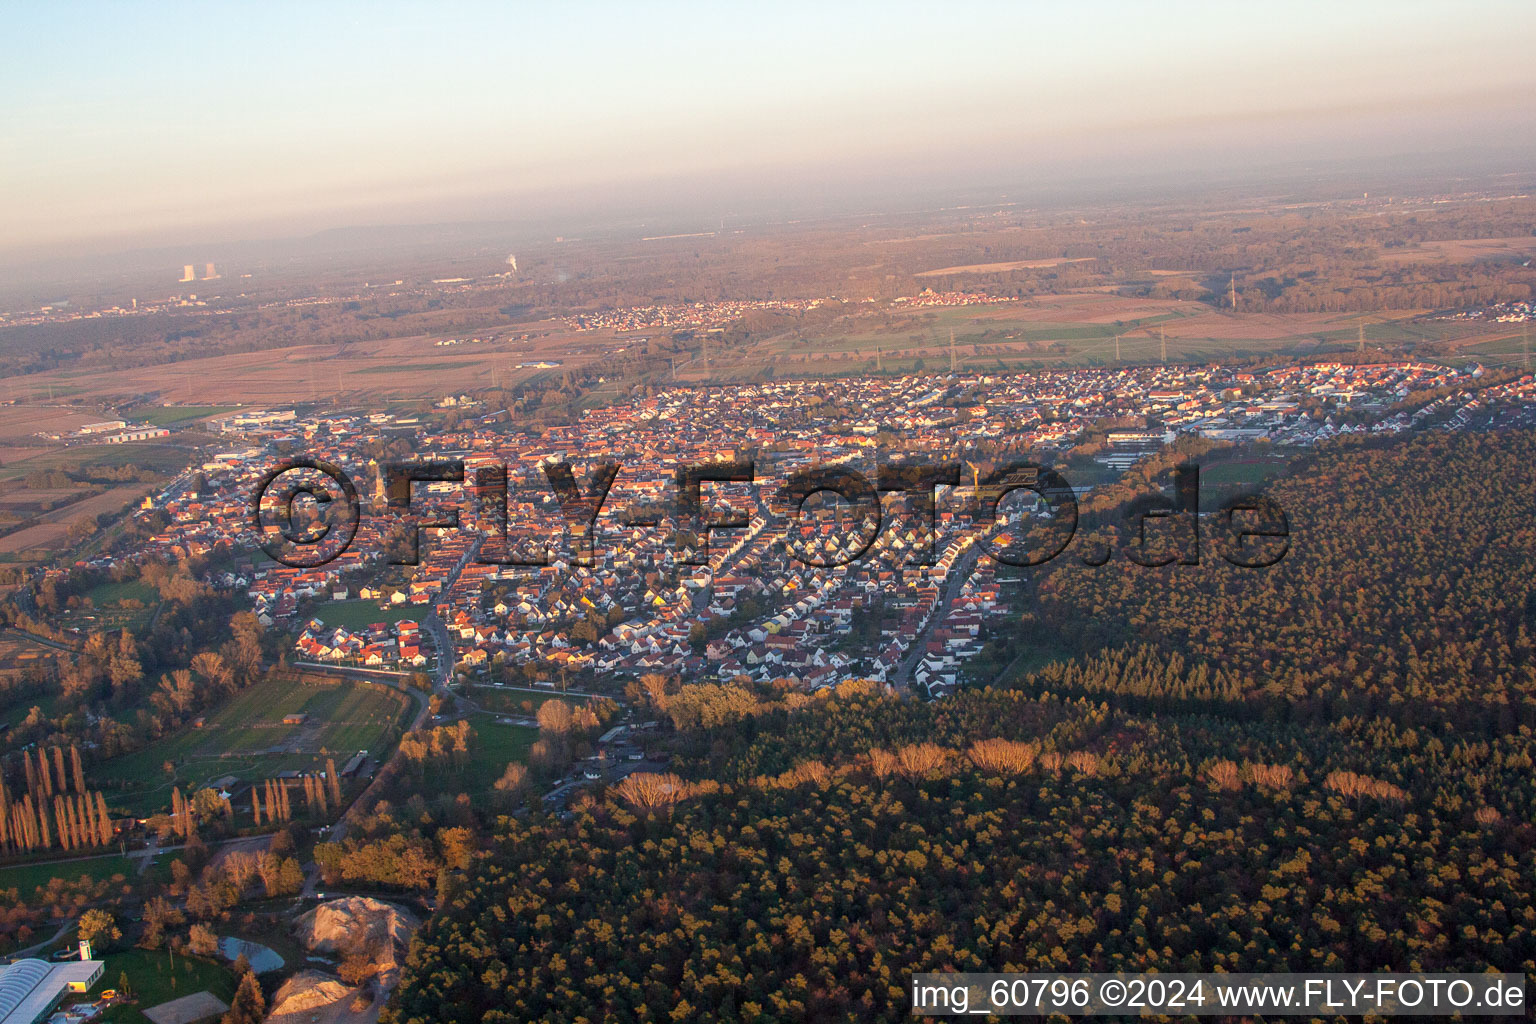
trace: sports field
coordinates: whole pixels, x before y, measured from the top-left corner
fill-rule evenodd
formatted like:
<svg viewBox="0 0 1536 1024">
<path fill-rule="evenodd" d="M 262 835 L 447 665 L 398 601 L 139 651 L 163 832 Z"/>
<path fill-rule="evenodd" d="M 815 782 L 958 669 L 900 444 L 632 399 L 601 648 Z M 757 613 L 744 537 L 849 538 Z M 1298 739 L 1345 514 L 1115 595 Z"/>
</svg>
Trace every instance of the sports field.
<svg viewBox="0 0 1536 1024">
<path fill-rule="evenodd" d="M 1228 458 L 1225 462 L 1214 456 L 1210 462 L 1200 464 L 1200 499 L 1202 512 L 1215 511 L 1220 508 L 1222 502 L 1237 495 L 1261 492 L 1266 484 L 1285 471 L 1288 462 L 1282 456 L 1246 455 L 1240 458 Z"/>
<path fill-rule="evenodd" d="M 94 784 L 104 784 L 110 805 L 144 816 L 168 808 L 173 785 L 188 793 L 228 774 L 244 780 L 264 779 L 280 771 L 322 769 L 327 757 L 343 758 L 361 749 L 381 753 L 405 717 L 411 700 L 403 694 L 360 682 L 334 681 L 335 677 L 293 674 L 270 677 L 241 692 L 220 708 L 206 715 L 203 727 L 189 725 L 139 751 L 96 765 L 90 773 Z M 284 716 L 303 713 L 307 719 L 299 724 L 283 723 Z M 164 770 L 169 761 L 175 774 Z"/>
</svg>

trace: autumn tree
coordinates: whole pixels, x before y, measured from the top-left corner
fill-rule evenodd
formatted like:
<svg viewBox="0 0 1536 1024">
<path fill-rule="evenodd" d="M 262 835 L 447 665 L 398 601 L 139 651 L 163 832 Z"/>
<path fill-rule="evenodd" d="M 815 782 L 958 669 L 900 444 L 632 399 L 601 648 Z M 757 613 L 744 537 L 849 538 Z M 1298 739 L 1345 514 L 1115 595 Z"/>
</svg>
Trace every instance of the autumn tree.
<svg viewBox="0 0 1536 1024">
<path fill-rule="evenodd" d="M 111 944 L 122 937 L 122 933 L 111 913 L 105 909 L 93 908 L 82 915 L 78 924 L 78 933 L 80 938 L 91 943 L 94 950 L 107 950 Z"/>
<path fill-rule="evenodd" d="M 504 808 L 514 806 L 526 791 L 529 785 L 528 770 L 524 764 L 517 762 L 509 762 L 502 774 L 493 785 L 493 789 Z"/>
<path fill-rule="evenodd" d="M 996 774 L 1017 774 L 1027 771 L 1034 763 L 1039 748 L 1035 744 L 998 738 L 976 741 L 965 753 L 979 769 Z"/>
<path fill-rule="evenodd" d="M 204 924 L 196 923 L 190 927 L 188 946 L 191 952 L 199 956 L 210 957 L 214 956 L 218 950 L 218 939 L 214 932 Z"/>
<path fill-rule="evenodd" d="M 625 777 L 614 789 L 619 798 L 637 809 L 651 811 L 669 806 L 686 795 L 687 785 L 680 777 L 671 773 L 636 772 Z"/>
</svg>

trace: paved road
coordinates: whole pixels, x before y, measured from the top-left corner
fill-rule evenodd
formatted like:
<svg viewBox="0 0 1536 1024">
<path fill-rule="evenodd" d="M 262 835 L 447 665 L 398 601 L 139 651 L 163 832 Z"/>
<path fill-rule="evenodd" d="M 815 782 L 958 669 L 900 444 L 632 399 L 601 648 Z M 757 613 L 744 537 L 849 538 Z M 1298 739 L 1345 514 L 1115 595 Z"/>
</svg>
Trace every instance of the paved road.
<svg viewBox="0 0 1536 1024">
<path fill-rule="evenodd" d="M 974 543 L 963 553 L 957 563 L 946 575 L 945 584 L 937 604 L 920 634 L 914 638 L 890 682 L 899 687 L 911 688 L 913 672 L 924 655 L 929 637 L 944 619 L 949 608 L 958 597 L 964 584 L 971 574 L 984 548 L 982 544 Z"/>
<path fill-rule="evenodd" d="M 146 845 L 143 849 L 128 854 L 129 860 L 138 860 L 137 874 L 142 875 L 146 873 L 157 855 L 162 851 L 158 844 L 158 837 L 150 831 Z"/>
<path fill-rule="evenodd" d="M 478 683 L 476 684 L 500 692 L 523 693 L 535 694 L 546 697 L 555 696 L 588 697 L 604 697 L 622 706 L 626 705 L 627 701 L 621 696 L 572 688 L 565 689 L 532 687 L 509 685 L 498 685 Z"/>
<path fill-rule="evenodd" d="M 8 627 L 8 630 L 33 642 L 57 651 L 70 654 L 79 654 L 79 647 L 70 645 L 24 630 L 14 627 Z"/>
<path fill-rule="evenodd" d="M 48 938 L 31 946 L 7 954 L 7 958 L 13 960 L 28 957 L 57 941 L 75 924 L 75 918 L 70 918 L 64 922 L 54 934 Z"/>
<path fill-rule="evenodd" d="M 172 852 L 183 849 L 185 844 L 177 844 L 161 846 L 154 835 L 150 833 L 146 847 L 126 851 L 122 854 L 107 852 L 80 856 L 24 861 L 25 866 L 44 866 L 63 865 L 101 859 L 108 857 L 125 856 L 129 861 L 139 860 L 143 861 L 138 870 L 142 874 L 145 867 L 159 854 Z M 214 851 L 219 851 L 228 846 L 237 846 L 250 843 L 255 839 L 265 839 L 270 837 L 237 837 L 204 844 Z"/>
<path fill-rule="evenodd" d="M 76 856 L 62 857 L 43 860 L 30 860 L 21 862 L 17 864 L 8 864 L 7 867 L 16 866 L 44 866 L 58 864 L 64 864 L 101 859 L 108 857 L 120 856 L 119 854 L 108 852 Z M 130 852 L 126 855 L 130 857 L 135 856 L 135 852 Z"/>
<path fill-rule="evenodd" d="M 434 605 L 429 613 L 421 620 L 421 624 L 433 635 L 437 656 L 433 677 L 434 689 L 444 697 L 453 696 L 448 686 L 455 663 L 454 649 L 445 624 L 437 614 Z M 465 566 L 477 555 L 484 537 L 477 537 L 442 585 L 440 593 L 445 595 L 456 582 Z"/>
</svg>

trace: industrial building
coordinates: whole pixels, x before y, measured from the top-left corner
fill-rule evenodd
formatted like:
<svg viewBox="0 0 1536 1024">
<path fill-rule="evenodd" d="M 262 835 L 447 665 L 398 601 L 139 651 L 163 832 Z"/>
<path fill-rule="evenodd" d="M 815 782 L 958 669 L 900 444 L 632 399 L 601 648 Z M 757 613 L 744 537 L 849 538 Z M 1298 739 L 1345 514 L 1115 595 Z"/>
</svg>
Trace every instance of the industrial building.
<svg viewBox="0 0 1536 1024">
<path fill-rule="evenodd" d="M 130 430 L 108 436 L 103 440 L 108 444 L 119 444 L 168 436 L 170 432 L 167 428 L 159 427 L 138 427 Z"/>
</svg>

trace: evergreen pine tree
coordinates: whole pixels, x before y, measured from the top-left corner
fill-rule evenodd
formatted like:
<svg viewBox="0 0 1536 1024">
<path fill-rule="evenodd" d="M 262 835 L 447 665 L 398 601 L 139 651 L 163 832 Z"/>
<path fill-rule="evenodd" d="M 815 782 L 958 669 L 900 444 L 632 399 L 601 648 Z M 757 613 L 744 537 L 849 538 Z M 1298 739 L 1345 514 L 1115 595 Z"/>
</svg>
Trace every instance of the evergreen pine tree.
<svg viewBox="0 0 1536 1024">
<path fill-rule="evenodd" d="M 258 981 L 254 972 L 246 972 L 240 981 L 229 1011 L 223 1016 L 223 1024 L 261 1024 L 265 1013 L 265 1001 Z"/>
</svg>

